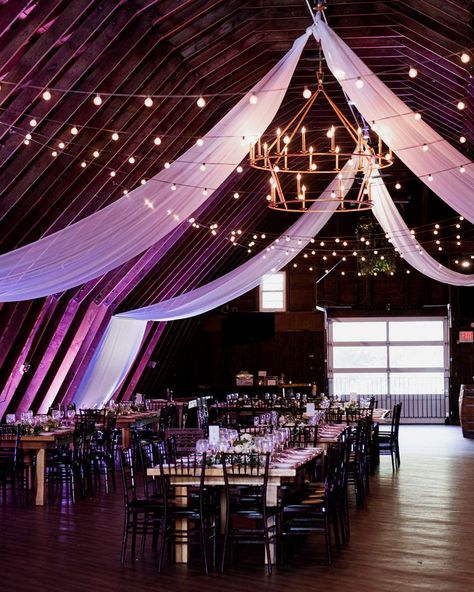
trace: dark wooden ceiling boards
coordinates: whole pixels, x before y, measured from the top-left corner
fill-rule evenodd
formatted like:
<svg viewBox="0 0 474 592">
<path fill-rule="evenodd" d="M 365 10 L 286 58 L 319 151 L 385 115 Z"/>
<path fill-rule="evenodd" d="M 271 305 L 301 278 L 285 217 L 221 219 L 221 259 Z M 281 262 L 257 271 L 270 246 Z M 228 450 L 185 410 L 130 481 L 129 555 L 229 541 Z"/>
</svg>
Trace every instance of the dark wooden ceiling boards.
<svg viewBox="0 0 474 592">
<path fill-rule="evenodd" d="M 3 0 L 0 4 L 0 180 L 1 253 L 21 246 L 62 228 L 102 208 L 159 171 L 166 160 L 172 160 L 214 125 L 278 60 L 311 22 L 304 0 L 160 0 Z M 286 223 L 264 207 L 265 179 L 247 168 L 242 175 L 235 173 L 195 217 L 203 224 L 219 223 L 219 235 L 213 238 L 207 229 L 184 225 L 144 253 L 102 277 L 62 293 L 34 302 L 0 304 L 0 362 L 0 417 L 8 408 L 39 409 L 41 401 L 70 400 L 113 312 L 143 306 L 188 289 L 219 275 L 245 259 L 246 249 L 232 247 L 226 237 L 239 228 L 280 231 Z M 336 0 L 328 2 L 326 14 L 330 24 L 366 63 L 413 109 L 423 112 L 424 119 L 455 146 L 470 156 L 474 139 L 474 126 L 471 109 L 460 112 L 455 105 L 473 95 L 472 64 L 461 64 L 460 53 L 472 49 L 472 4 L 467 0 L 402 0 L 389 2 Z M 310 41 L 298 66 L 288 94 L 274 124 L 285 121 L 300 105 L 303 86 L 314 84 L 318 53 L 315 43 Z M 122 395 L 128 396 L 162 336 L 163 324 L 150 327 L 145 346 Z M 343 95 L 327 74 L 328 89 L 350 117 Z M 198 109 L 188 95 L 210 94 L 205 109 Z M 397 163 L 389 179 L 410 178 L 410 173 Z M 50 155 L 62 139 L 67 147 L 55 159 Z M 92 102 L 93 93 L 102 93 L 104 103 L 98 108 Z M 331 119 L 324 111 L 317 122 L 321 130 Z M 407 74 L 409 66 L 417 67 L 418 77 L 411 80 Z M 151 109 L 142 105 L 146 95 L 155 96 Z M 189 324 L 172 338 L 184 340 Z M 40 98 L 46 88 L 53 96 L 47 103 Z M 158 134 L 164 142 L 158 148 L 152 141 Z M 23 142 L 26 133 L 33 134 L 28 147 Z M 72 125 L 80 128 L 77 136 L 70 135 Z M 110 139 L 114 130 L 120 134 L 119 142 Z M 467 144 L 459 145 L 459 135 L 467 136 Z M 33 129 L 28 123 L 33 117 L 39 122 Z M 238 201 L 233 199 L 234 190 L 242 194 Z M 137 160 L 133 166 L 127 160 L 132 155 Z M 28 363 L 27 373 L 19 372 Z"/>
</svg>

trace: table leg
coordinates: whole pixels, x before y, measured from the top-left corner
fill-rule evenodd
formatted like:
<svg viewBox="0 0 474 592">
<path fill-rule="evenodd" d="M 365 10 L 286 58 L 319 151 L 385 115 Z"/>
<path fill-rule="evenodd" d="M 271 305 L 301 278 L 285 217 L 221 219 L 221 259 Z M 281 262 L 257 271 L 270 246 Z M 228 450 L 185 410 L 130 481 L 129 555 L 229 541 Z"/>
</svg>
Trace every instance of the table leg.
<svg viewBox="0 0 474 592">
<path fill-rule="evenodd" d="M 188 543 L 181 540 L 175 541 L 175 559 L 176 563 L 188 563 Z M 182 486 L 180 487 L 176 487 L 176 495 L 177 505 L 186 505 L 187 501 L 187 486 Z M 175 528 L 177 532 L 187 533 L 188 529 L 188 519 L 176 519 Z M 180 538 L 181 538 L 185 535 L 183 534 Z"/>
<path fill-rule="evenodd" d="M 278 490 L 278 486 L 276 485 L 269 484 L 267 488 L 267 506 L 276 506 L 278 502 L 277 496 Z M 274 538 L 273 542 L 270 542 L 270 559 L 272 564 L 276 564 L 276 541 Z M 276 518 L 271 516 L 268 520 L 268 527 L 274 530 Z M 265 554 L 265 564 L 268 563 L 266 552 Z"/>
<path fill-rule="evenodd" d="M 35 501 L 36 505 L 42 506 L 45 504 L 45 500 L 46 474 L 46 450 L 44 448 L 37 450 L 36 463 L 36 499 Z"/>
<path fill-rule="evenodd" d="M 126 426 L 122 427 L 122 447 L 127 449 L 130 445 L 130 430 L 129 426 L 125 427 Z"/>
</svg>

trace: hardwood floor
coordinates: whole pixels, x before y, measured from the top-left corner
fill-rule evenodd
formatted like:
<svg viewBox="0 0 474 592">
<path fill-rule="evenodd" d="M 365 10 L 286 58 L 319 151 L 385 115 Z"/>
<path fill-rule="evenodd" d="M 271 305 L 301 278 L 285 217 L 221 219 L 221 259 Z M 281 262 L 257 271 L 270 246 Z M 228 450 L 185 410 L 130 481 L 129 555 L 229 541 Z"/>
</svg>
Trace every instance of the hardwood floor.
<svg viewBox="0 0 474 592">
<path fill-rule="evenodd" d="M 263 551 L 258 547 L 243 549 L 225 575 L 215 573 L 205 577 L 199 557 L 191 566 L 166 565 L 163 574 L 156 574 L 154 559 L 148 548 L 144 557 L 133 563 L 129 560 L 123 567 L 119 562 L 122 521 L 122 501 L 120 485 L 116 495 L 104 495 L 72 505 L 57 501 L 44 508 L 17 508 L 10 500 L 0 501 L 0 587 L 4 590 L 23 592 L 39 589 L 51 592 L 66 590 L 70 592 L 105 590 L 142 592 L 155 589 L 162 591 L 220 591 L 239 592 L 258 588 L 259 592 L 283 590 L 323 590 L 329 592 L 344 590 L 398 592 L 422 591 L 451 592 L 472 592 L 474 588 L 474 564 L 472 556 L 474 537 L 473 495 L 474 491 L 474 440 L 463 439 L 460 428 L 445 426 L 401 426 L 401 468 L 393 475 L 389 456 L 382 457 L 380 468 L 371 481 L 371 491 L 366 509 L 351 508 L 352 537 L 349 545 L 336 554 L 333 566 L 324 566 L 324 552 L 321 541 L 299 545 L 290 564 L 276 567 L 272 576 L 268 576 L 262 562 Z"/>
</svg>

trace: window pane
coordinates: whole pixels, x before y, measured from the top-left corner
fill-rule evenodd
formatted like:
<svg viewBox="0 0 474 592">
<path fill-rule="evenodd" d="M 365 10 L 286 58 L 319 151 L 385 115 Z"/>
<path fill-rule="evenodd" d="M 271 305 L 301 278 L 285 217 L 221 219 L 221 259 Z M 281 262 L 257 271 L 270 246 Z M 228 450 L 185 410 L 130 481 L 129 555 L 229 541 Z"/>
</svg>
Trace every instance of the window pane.
<svg viewBox="0 0 474 592">
<path fill-rule="evenodd" d="M 444 373 L 440 372 L 418 373 L 414 372 L 406 373 L 398 373 L 394 372 L 390 374 L 390 386 L 391 394 L 444 394 Z"/>
<path fill-rule="evenodd" d="M 443 341 L 444 337 L 443 332 L 443 321 L 399 321 L 397 322 L 389 322 L 389 337 L 390 341 Z"/>
<path fill-rule="evenodd" d="M 387 373 L 369 373 L 365 374 L 357 373 L 334 373 L 333 389 L 334 395 L 347 395 L 354 393 L 364 395 L 368 395 L 387 394 Z"/>
<path fill-rule="evenodd" d="M 269 290 L 275 290 L 279 291 L 283 290 L 284 286 L 284 273 L 276 273 L 271 275 L 264 277 L 262 284 L 262 288 L 264 291 Z"/>
<path fill-rule="evenodd" d="M 284 304 L 283 293 L 279 292 L 264 292 L 262 295 L 262 308 L 280 309 L 284 309 Z"/>
<path fill-rule="evenodd" d="M 333 346 L 333 368 L 386 368 L 387 364 L 387 358 L 386 347 L 382 346 L 362 347 L 343 347 Z"/>
<path fill-rule="evenodd" d="M 364 341 L 386 341 L 386 322 L 344 322 L 332 321 L 333 333 L 333 341 Z"/>
<path fill-rule="evenodd" d="M 434 367 L 444 368 L 444 346 L 390 346 L 389 351 L 391 368 L 436 368 Z"/>
</svg>

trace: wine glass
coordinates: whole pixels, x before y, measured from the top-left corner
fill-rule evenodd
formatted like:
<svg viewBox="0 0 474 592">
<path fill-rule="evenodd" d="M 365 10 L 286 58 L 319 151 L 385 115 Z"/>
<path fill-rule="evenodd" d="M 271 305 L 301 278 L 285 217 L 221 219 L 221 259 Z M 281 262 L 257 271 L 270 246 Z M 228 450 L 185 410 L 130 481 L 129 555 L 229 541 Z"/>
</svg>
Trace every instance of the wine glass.
<svg viewBox="0 0 474 592">
<path fill-rule="evenodd" d="M 14 424 L 16 420 L 16 415 L 14 414 L 7 414 L 6 417 L 6 423 L 9 425 Z"/>
<path fill-rule="evenodd" d="M 209 441 L 206 439 L 198 439 L 196 442 L 196 453 L 200 454 L 201 455 L 207 452 L 209 445 Z"/>
<path fill-rule="evenodd" d="M 51 411 L 52 418 L 53 420 L 59 422 L 61 415 L 59 410 L 55 409 Z"/>
</svg>

